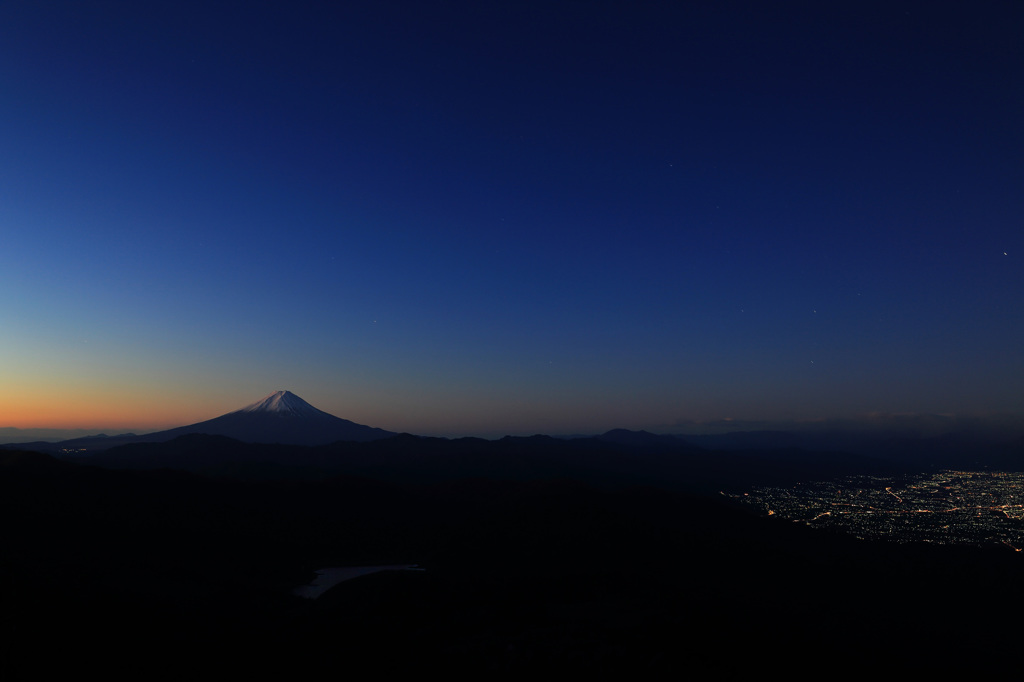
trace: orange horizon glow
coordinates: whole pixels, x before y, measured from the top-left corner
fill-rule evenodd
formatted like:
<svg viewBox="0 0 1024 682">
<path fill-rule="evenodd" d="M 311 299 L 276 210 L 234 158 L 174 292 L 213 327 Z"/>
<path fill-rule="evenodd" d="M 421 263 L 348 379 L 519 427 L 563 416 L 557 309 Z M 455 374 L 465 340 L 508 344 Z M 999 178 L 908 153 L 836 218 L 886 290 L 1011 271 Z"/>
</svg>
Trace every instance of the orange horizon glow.
<svg viewBox="0 0 1024 682">
<path fill-rule="evenodd" d="M 89 429 L 102 427 L 141 430 L 157 430 L 205 420 L 218 416 L 238 407 L 226 408 L 216 400 L 198 401 L 190 397 L 173 395 L 145 395 L 135 392 L 92 390 L 87 391 L 64 390 L 54 393 L 41 390 L 17 392 L 16 396 L 0 396 L 0 426 L 24 429 Z"/>
<path fill-rule="evenodd" d="M 153 382 L 112 381 L 106 384 L 90 381 L 44 376 L 32 381 L 9 382 L 0 396 L 0 428 L 151 432 L 202 422 L 242 408 L 279 389 L 290 389 L 315 407 L 344 419 L 390 431 L 449 437 L 474 436 L 491 438 L 506 435 L 597 433 L 614 428 L 680 433 L 684 430 L 678 422 L 673 426 L 672 411 L 683 410 L 697 416 L 695 406 L 661 408 L 653 401 L 630 404 L 590 399 L 570 404 L 568 397 L 529 401 L 520 396 L 495 395 L 482 391 L 449 391 L 444 393 L 427 390 L 390 391 L 374 387 L 317 385 L 306 382 L 256 379 L 231 387 L 168 381 L 153 389 Z M 975 415 L 966 422 L 1016 434 L 1024 425 L 1021 415 Z M 848 414 L 839 420 L 821 422 L 841 429 L 903 423 L 900 418 L 882 419 Z M 779 421 L 764 418 L 754 421 L 759 429 L 769 422 L 777 429 L 799 429 L 811 422 L 795 419 Z M 957 420 L 933 424 L 926 414 L 920 425 L 915 417 L 907 416 L 911 425 L 939 430 L 959 427 Z M 721 421 L 700 422 L 695 419 L 684 424 L 693 432 L 696 424 L 707 423 L 710 431 L 719 428 Z M 740 431 L 745 423 L 742 417 L 734 422 Z"/>
</svg>

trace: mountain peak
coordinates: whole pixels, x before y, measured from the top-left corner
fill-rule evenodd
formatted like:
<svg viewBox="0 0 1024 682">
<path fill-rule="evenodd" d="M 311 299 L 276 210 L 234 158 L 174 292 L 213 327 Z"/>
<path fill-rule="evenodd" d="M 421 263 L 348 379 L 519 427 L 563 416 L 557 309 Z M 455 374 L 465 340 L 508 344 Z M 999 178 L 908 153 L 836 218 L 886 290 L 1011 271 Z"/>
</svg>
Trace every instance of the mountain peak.
<svg viewBox="0 0 1024 682">
<path fill-rule="evenodd" d="M 279 390 L 252 404 L 240 409 L 236 413 L 271 413 L 279 415 L 312 416 L 325 414 L 288 390 Z"/>
</svg>

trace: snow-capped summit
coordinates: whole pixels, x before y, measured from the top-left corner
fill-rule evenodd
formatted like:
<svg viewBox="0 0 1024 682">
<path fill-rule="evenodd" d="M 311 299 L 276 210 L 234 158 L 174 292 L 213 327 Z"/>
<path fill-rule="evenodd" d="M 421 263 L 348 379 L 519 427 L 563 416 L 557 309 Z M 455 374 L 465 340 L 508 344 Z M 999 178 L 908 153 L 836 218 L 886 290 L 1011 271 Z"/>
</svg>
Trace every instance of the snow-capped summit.
<svg viewBox="0 0 1024 682">
<path fill-rule="evenodd" d="M 269 412 L 282 415 L 313 416 L 325 415 L 328 414 L 314 407 L 299 397 L 287 390 L 279 390 L 254 403 L 236 411 L 240 413 Z"/>
</svg>

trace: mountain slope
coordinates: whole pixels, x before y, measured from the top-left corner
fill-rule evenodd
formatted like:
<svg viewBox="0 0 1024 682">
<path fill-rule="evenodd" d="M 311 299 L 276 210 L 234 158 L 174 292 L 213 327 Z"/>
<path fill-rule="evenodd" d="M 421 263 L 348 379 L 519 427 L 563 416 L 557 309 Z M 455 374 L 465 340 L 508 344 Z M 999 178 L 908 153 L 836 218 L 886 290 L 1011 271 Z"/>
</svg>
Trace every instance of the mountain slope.
<svg viewBox="0 0 1024 682">
<path fill-rule="evenodd" d="M 245 442 L 258 443 L 275 443 L 295 445 L 321 445 L 339 441 L 365 442 L 395 435 L 391 432 L 355 423 L 319 410 L 289 391 L 277 391 L 250 405 L 213 419 L 139 437 L 140 441 L 161 442 L 192 433 L 226 436 Z"/>
<path fill-rule="evenodd" d="M 277 391 L 260 400 L 240 409 L 209 420 L 144 435 L 126 434 L 115 436 L 93 436 L 66 440 L 55 443 L 43 442 L 2 445 L 0 449 L 27 449 L 64 456 L 78 456 L 104 451 L 117 446 L 141 443 L 163 443 L 187 434 L 204 434 L 214 436 L 224 436 L 247 443 L 260 443 L 309 446 L 324 445 L 340 441 L 366 442 L 394 436 L 392 432 L 355 423 L 319 410 L 289 391 Z"/>
</svg>

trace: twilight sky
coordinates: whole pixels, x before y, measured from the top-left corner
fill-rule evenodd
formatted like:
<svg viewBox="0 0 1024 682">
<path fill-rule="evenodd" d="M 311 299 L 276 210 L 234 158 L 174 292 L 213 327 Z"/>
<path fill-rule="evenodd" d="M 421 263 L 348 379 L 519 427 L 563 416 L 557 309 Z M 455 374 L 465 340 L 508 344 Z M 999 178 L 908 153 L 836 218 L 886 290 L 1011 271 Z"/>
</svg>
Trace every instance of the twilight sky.
<svg viewBox="0 0 1024 682">
<path fill-rule="evenodd" d="M 1017 2 L 497 2 L 97 2 L 12 0 L 0 4 L 0 426 L 147 430 L 206 420 L 284 388 L 337 416 L 390 430 L 445 435 L 595 432 L 617 427 L 670 431 L 694 421 L 848 419 L 871 413 L 1024 414 L 1024 3 Z"/>
</svg>

